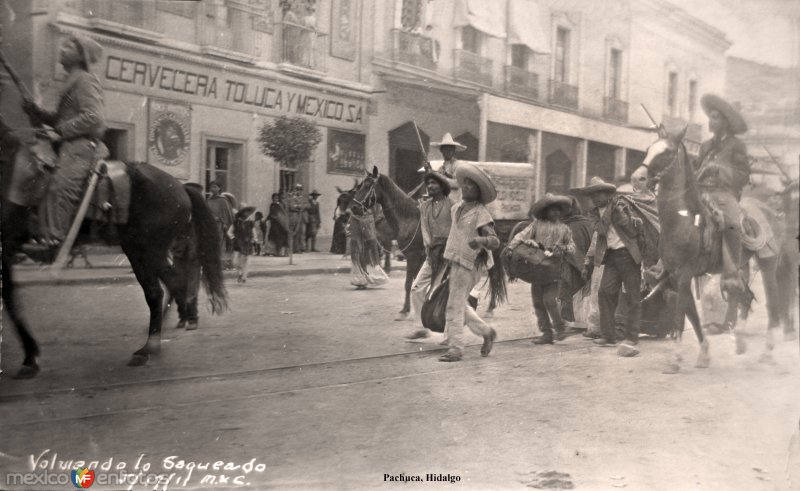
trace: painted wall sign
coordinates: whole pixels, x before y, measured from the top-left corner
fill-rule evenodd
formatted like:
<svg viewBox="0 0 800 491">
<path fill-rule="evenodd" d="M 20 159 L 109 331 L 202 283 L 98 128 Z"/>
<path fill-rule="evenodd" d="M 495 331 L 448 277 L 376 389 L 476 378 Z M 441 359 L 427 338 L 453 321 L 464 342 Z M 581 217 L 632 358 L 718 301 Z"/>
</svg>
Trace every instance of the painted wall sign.
<svg viewBox="0 0 800 491">
<path fill-rule="evenodd" d="M 188 152 L 190 147 L 191 127 L 191 109 L 188 105 L 167 101 L 151 100 L 149 102 L 148 149 L 148 160 L 152 163 L 159 164 L 174 176 L 181 178 L 188 178 L 189 174 Z"/>
<path fill-rule="evenodd" d="M 328 172 L 339 173 L 345 173 L 357 175 L 363 174 L 365 167 L 365 146 L 366 138 L 364 134 L 359 134 L 328 129 Z"/>
<path fill-rule="evenodd" d="M 137 86 L 155 94 L 178 96 L 178 94 L 206 102 L 219 103 L 227 107 L 238 107 L 247 110 L 259 109 L 265 113 L 301 115 L 324 121 L 355 125 L 364 125 L 364 102 L 314 91 L 300 89 L 255 77 L 232 75 L 197 65 L 175 63 L 155 62 L 129 54 L 123 54 L 111 49 L 104 61 L 103 76 L 110 85 L 120 84 Z"/>
</svg>

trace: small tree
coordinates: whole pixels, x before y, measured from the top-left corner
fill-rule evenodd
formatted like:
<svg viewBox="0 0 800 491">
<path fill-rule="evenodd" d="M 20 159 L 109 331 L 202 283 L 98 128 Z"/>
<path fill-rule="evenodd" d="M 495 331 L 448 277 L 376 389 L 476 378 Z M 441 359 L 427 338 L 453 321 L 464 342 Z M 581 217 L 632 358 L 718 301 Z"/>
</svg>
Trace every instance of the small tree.
<svg viewBox="0 0 800 491">
<path fill-rule="evenodd" d="M 297 169 L 308 161 L 316 147 L 322 141 L 322 134 L 315 124 L 303 118 L 289 118 L 285 116 L 280 116 L 271 123 L 265 123 L 260 130 L 259 139 L 259 144 L 263 153 L 271 158 L 284 168 Z M 288 188 L 288 183 L 280 182 L 280 188 L 284 189 Z"/>
<path fill-rule="evenodd" d="M 309 161 L 314 150 L 323 138 L 321 132 L 314 123 L 300 117 L 290 118 L 281 115 L 271 123 L 265 123 L 261 129 L 258 140 L 262 152 L 273 159 L 280 167 L 291 169 L 297 169 Z M 288 231 L 289 239 L 289 264 L 292 264 L 295 229 Z M 281 179 L 280 189 L 289 191 L 289 183 Z M 278 176 L 283 176 L 279 169 Z"/>
</svg>

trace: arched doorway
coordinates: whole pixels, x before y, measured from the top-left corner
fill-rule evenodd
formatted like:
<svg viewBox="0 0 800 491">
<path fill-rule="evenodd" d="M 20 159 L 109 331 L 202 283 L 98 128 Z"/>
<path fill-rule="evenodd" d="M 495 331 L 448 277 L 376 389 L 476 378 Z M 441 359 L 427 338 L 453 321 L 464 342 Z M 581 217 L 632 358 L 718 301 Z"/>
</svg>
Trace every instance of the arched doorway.
<svg viewBox="0 0 800 491">
<path fill-rule="evenodd" d="M 546 191 L 559 194 L 564 194 L 569 189 L 571 181 L 571 174 L 572 162 L 569 158 L 563 151 L 559 149 L 547 156 L 545 160 L 545 167 Z"/>
<path fill-rule="evenodd" d="M 479 157 L 478 146 L 478 139 L 470 133 L 466 132 L 453 139 L 457 142 L 464 145 L 468 148 L 461 152 L 456 152 L 456 158 L 461 160 L 474 161 L 478 161 Z"/>
<path fill-rule="evenodd" d="M 388 132 L 389 142 L 389 164 L 390 176 L 398 185 L 402 189 L 407 192 L 412 190 L 422 181 L 422 174 L 418 172 L 429 149 L 430 137 L 420 129 L 420 135 L 425 151 L 424 155 L 421 149 L 417 135 L 412 122 L 408 122 Z"/>
</svg>

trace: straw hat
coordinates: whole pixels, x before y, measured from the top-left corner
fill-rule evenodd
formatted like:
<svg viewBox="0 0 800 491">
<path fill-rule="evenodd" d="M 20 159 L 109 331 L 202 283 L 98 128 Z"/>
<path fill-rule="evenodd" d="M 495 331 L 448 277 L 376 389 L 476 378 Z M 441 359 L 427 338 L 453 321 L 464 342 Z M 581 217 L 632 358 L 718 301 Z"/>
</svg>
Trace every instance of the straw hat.
<svg viewBox="0 0 800 491">
<path fill-rule="evenodd" d="M 572 200 L 569 196 L 557 195 L 550 193 L 546 193 L 544 197 L 534 203 L 531 207 L 529 215 L 539 219 L 546 219 L 545 211 L 552 206 L 557 206 L 561 208 L 562 215 L 566 215 L 570 210 L 572 206 Z"/>
<path fill-rule="evenodd" d="M 441 142 L 433 142 L 429 144 L 433 147 L 454 146 L 458 150 L 462 151 L 467 149 L 466 146 L 453 140 L 452 136 L 448 131 L 443 137 Z"/>
<path fill-rule="evenodd" d="M 201 184 L 193 182 L 188 182 L 183 184 L 186 188 L 190 188 L 194 189 L 202 194 L 204 191 L 203 187 Z"/>
<path fill-rule="evenodd" d="M 441 173 L 434 171 L 425 174 L 422 182 L 427 183 L 428 179 L 433 179 L 437 181 L 440 185 L 445 196 L 449 195 L 451 191 L 451 186 L 448 180 Z"/>
<path fill-rule="evenodd" d="M 588 186 L 580 188 L 573 188 L 569 190 L 571 193 L 580 194 L 590 194 L 598 192 L 615 192 L 617 188 L 612 184 L 606 182 L 601 178 L 596 176 L 591 178 Z"/>
<path fill-rule="evenodd" d="M 719 111 L 729 123 L 730 129 L 733 134 L 739 134 L 747 132 L 748 128 L 746 123 L 740 113 L 731 105 L 719 96 L 712 94 L 704 94 L 701 99 L 701 105 L 707 116 L 712 109 Z"/>
<path fill-rule="evenodd" d="M 321 196 L 321 193 L 320 193 L 315 189 L 308 195 L 313 196 Z"/>
<path fill-rule="evenodd" d="M 455 172 L 455 176 L 462 189 L 464 180 L 468 178 L 478 186 L 480 190 L 480 203 L 485 204 L 490 203 L 496 199 L 497 195 L 496 189 L 490 177 L 480 168 L 468 162 L 459 162 Z"/>
</svg>

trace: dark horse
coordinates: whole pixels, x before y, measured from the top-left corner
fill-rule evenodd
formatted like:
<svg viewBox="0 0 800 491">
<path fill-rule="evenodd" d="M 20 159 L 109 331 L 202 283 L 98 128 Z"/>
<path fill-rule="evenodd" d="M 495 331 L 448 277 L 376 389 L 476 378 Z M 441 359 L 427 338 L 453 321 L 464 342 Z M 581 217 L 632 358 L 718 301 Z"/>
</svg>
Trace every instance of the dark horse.
<svg viewBox="0 0 800 491">
<path fill-rule="evenodd" d="M 675 328 L 681 331 L 688 316 L 701 347 L 696 366 L 704 369 L 710 363 L 708 339 L 702 331 L 699 316 L 691 290 L 691 279 L 707 273 L 718 274 L 722 271 L 721 255 L 722 240 L 720 232 L 714 232 L 711 248 L 704 246 L 705 227 L 713 226 L 703 206 L 694 171 L 690 163 L 683 142 L 684 132 L 676 136 L 662 132 L 659 140 L 652 144 L 642 165 L 646 167 L 651 180 L 658 185 L 657 204 L 661 231 L 659 251 L 667 275 L 660 279 L 660 286 L 669 281 L 677 293 Z M 776 303 L 776 257 L 765 259 L 756 256 L 763 278 L 769 316 L 766 349 L 762 359 L 767 360 L 773 347 L 772 330 L 778 323 L 778 313 L 781 309 Z M 740 293 L 728 297 L 729 302 L 741 302 L 749 308 L 748 294 Z M 676 346 L 675 359 L 670 362 L 667 373 L 678 372 L 680 358 Z M 740 271 L 754 254 L 744 248 L 740 255 Z M 745 345 L 740 333 L 734 330 L 738 355 L 745 351 Z M 675 335 L 676 342 L 681 336 Z"/>
<path fill-rule="evenodd" d="M 380 174 L 375 166 L 372 174 L 366 173 L 364 181 L 357 185 L 350 204 L 351 213 L 362 216 L 366 209 L 371 209 L 377 202 L 381 205 L 386 224 L 376 223 L 378 241 L 384 251 L 391 251 L 393 240 L 397 241 L 398 250 L 406 257 L 405 297 L 403 307 L 400 313 L 404 319 L 410 311 L 410 293 L 413 282 L 425 261 L 425 253 L 420 223 L 420 215 L 417 203 L 389 178 Z"/>
<path fill-rule="evenodd" d="M 117 226 L 115 237 L 104 237 L 119 244 L 128 258 L 134 273 L 143 290 L 150 312 L 148 339 L 144 346 L 133 354 L 128 366 L 145 365 L 150 355 L 159 354 L 163 311 L 162 304 L 164 293 L 160 281 L 180 301 L 186 297 L 187 279 L 177 274 L 168 257 L 168 249 L 175 239 L 188 237 L 196 241 L 203 280 L 214 312 L 221 312 L 227 308 L 227 295 L 223 283 L 218 234 L 212 215 L 199 191 L 184 186 L 170 175 L 145 163 L 125 164 L 131 181 L 131 199 L 127 224 Z M 10 178 L 13 172 L 24 167 L 29 169 L 32 161 L 29 149 L 10 133 L 9 127 L 0 128 L 3 188 L 2 216 L 2 298 L 23 345 L 25 357 L 16 378 L 32 378 L 39 372 L 37 360 L 39 347 L 19 306 L 15 300 L 12 266 L 15 255 L 29 236 L 28 225 L 35 203 L 19 204 L 8 200 Z"/>
</svg>

